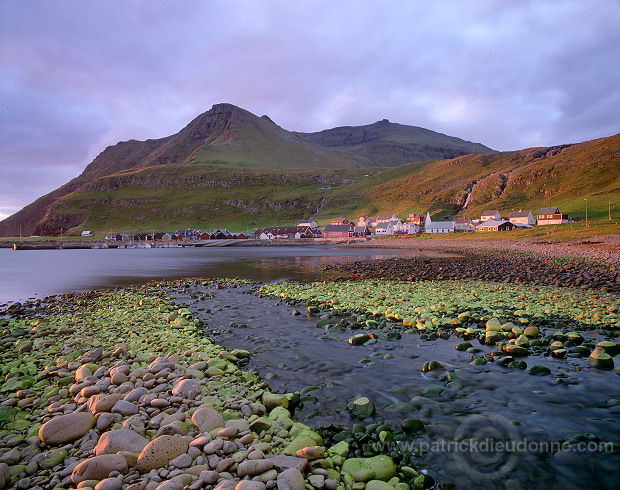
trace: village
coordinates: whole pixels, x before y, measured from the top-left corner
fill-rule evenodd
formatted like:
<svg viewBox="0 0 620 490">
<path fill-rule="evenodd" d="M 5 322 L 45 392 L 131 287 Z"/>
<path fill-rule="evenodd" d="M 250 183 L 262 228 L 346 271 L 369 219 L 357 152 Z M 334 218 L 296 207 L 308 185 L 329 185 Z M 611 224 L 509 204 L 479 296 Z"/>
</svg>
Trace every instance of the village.
<svg viewBox="0 0 620 490">
<path fill-rule="evenodd" d="M 178 246 L 182 243 L 215 240 L 238 240 L 253 239 L 258 240 L 307 239 L 318 240 L 367 239 L 374 237 L 397 235 L 412 235 L 422 233 L 434 234 L 468 232 L 502 232 L 517 229 L 527 229 L 539 225 L 556 225 L 568 222 L 570 218 L 555 207 L 540 209 L 536 215 L 530 210 L 512 211 L 507 218 L 503 218 L 498 210 L 484 211 L 477 219 L 459 218 L 455 221 L 432 221 L 429 211 L 424 219 L 421 214 L 413 213 L 408 214 L 405 219 L 400 219 L 393 214 L 378 215 L 373 218 L 366 216 L 361 216 L 354 222 L 346 218 L 335 218 L 321 230 L 317 221 L 313 220 L 301 221 L 292 226 L 272 226 L 255 229 L 252 234 L 230 232 L 226 229 L 217 229 L 212 232 L 205 232 L 195 229 L 186 229 L 173 232 L 158 232 L 135 234 L 111 232 L 106 236 L 106 241 L 131 242 L 133 246 L 154 242 L 158 242 L 165 246 Z M 92 236 L 91 231 L 84 231 L 81 236 Z"/>
</svg>

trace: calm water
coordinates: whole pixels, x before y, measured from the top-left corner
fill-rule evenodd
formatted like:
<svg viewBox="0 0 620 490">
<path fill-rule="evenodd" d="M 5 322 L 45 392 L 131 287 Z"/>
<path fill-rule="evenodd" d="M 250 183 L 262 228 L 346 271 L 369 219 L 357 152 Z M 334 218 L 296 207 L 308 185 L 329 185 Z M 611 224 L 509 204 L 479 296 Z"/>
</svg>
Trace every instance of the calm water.
<svg viewBox="0 0 620 490">
<path fill-rule="evenodd" d="M 399 255 L 412 255 L 414 252 L 404 250 L 331 248 L 323 247 L 241 247 L 221 248 L 207 247 L 132 249 L 20 250 L 0 249 L 0 302 L 4 302 L 76 291 L 141 284 L 153 280 L 174 279 L 188 277 L 219 277 L 252 279 L 267 282 L 289 279 L 309 281 L 320 277 L 320 267 L 329 263 L 387 258 Z M 416 252 L 418 256 L 425 252 Z"/>
</svg>

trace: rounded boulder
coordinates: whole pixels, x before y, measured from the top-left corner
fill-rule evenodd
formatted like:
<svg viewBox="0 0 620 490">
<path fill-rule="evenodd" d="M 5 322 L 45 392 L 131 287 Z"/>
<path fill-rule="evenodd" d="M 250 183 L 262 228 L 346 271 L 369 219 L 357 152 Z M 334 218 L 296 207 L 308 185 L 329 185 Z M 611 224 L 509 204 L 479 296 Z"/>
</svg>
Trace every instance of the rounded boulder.
<svg viewBox="0 0 620 490">
<path fill-rule="evenodd" d="M 53 418 L 42 425 L 39 429 L 38 435 L 42 442 L 51 445 L 56 445 L 63 444 L 77 440 L 81 437 L 89 430 L 95 427 L 96 423 L 96 417 L 90 412 L 75 412 Z"/>
</svg>

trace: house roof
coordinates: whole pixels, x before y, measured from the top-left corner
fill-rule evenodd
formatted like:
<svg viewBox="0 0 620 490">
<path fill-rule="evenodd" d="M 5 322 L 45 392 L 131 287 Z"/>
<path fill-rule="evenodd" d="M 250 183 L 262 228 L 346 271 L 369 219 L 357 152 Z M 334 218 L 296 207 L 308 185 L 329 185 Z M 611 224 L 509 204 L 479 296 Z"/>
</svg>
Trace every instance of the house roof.
<svg viewBox="0 0 620 490">
<path fill-rule="evenodd" d="M 471 219 L 469 218 L 461 217 L 456 220 L 455 224 L 471 224 L 473 223 Z"/>
<path fill-rule="evenodd" d="M 487 210 L 482 213 L 481 216 L 494 216 L 497 214 L 499 214 L 499 211 L 495 210 Z"/>
<path fill-rule="evenodd" d="M 541 208 L 538 213 L 539 214 L 561 214 L 559 208 L 555 207 L 551 207 L 549 208 Z"/>
<path fill-rule="evenodd" d="M 391 220 L 395 218 L 396 217 L 392 214 L 393 215 L 378 215 L 376 218 L 376 220 L 383 221 L 387 221 Z"/>
<path fill-rule="evenodd" d="M 350 224 L 345 224 L 343 225 L 326 225 L 323 230 L 324 232 L 339 231 L 349 231 L 353 229 L 352 225 Z"/>
<path fill-rule="evenodd" d="M 479 223 L 476 227 L 495 227 L 500 226 L 506 223 L 510 223 L 512 226 L 513 224 L 508 221 L 504 220 L 499 221 L 495 220 L 487 220 L 487 221 Z"/>
<path fill-rule="evenodd" d="M 383 222 L 379 223 L 376 223 L 378 224 L 374 227 L 377 229 L 386 229 L 391 226 L 393 227 L 393 223 L 391 222 Z"/>
<path fill-rule="evenodd" d="M 276 235 L 286 235 L 298 233 L 304 233 L 311 229 L 307 226 L 283 226 L 281 227 L 267 227 L 263 229 L 263 233 L 270 233 Z"/>
<path fill-rule="evenodd" d="M 453 229 L 456 222 L 452 221 L 445 221 L 443 222 L 431 222 L 427 225 L 427 229 Z"/>
<path fill-rule="evenodd" d="M 524 211 L 520 210 L 518 211 L 512 211 L 509 216 L 511 218 L 528 217 L 531 212 L 532 214 L 532 211 L 530 210 L 526 210 Z"/>
</svg>

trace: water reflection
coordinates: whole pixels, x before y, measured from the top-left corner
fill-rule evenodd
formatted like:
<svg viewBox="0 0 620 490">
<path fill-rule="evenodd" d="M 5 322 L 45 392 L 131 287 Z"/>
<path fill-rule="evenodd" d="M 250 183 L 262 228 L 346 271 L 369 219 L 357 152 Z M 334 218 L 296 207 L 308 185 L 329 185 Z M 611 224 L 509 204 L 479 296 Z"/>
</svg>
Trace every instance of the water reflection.
<svg viewBox="0 0 620 490">
<path fill-rule="evenodd" d="M 416 256 L 434 254 L 426 251 L 371 249 L 356 249 L 355 253 L 345 248 L 309 247 L 286 247 L 181 248 L 76 250 L 19 250 L 0 249 L 0 301 L 8 301 L 68 292 L 134 285 L 154 280 L 179 279 L 189 277 L 235 277 L 270 282 L 288 279 L 303 281 L 313 281 L 325 276 L 320 271 L 322 266 L 339 262 L 364 261 L 402 256 Z"/>
</svg>

